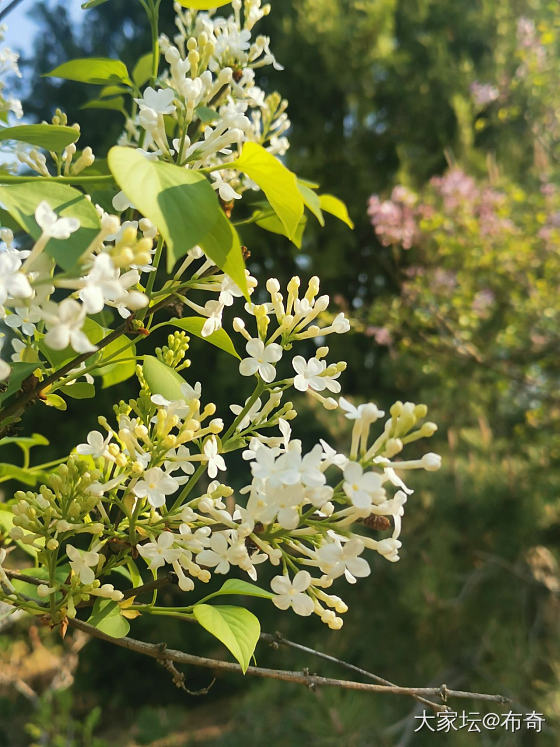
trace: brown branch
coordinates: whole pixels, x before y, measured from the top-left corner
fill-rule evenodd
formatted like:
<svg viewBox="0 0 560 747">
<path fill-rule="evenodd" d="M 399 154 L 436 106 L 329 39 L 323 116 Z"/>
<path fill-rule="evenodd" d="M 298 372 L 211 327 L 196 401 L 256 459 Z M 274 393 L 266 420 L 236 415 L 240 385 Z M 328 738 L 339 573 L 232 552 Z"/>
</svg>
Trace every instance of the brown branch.
<svg viewBox="0 0 560 747">
<path fill-rule="evenodd" d="M 361 691 L 413 696 L 438 696 L 445 702 L 449 697 L 474 699 L 492 702 L 505 703 L 510 702 L 504 696 L 469 692 L 448 689 L 446 685 L 430 688 L 389 686 L 323 677 L 311 674 L 305 671 L 293 671 L 249 666 L 244 674 L 262 678 L 279 680 L 303 685 L 311 689 L 319 686 Z M 131 651 L 145 655 L 160 661 L 168 660 L 176 663 L 197 666 L 222 671 L 242 673 L 240 665 L 229 662 L 202 657 L 167 648 L 165 644 L 152 644 L 127 637 L 117 639 L 104 633 L 80 619 L 68 619 L 70 625 L 91 635 Z"/>
<path fill-rule="evenodd" d="M 14 417 L 19 417 L 28 405 L 40 396 L 41 392 L 64 376 L 80 366 L 84 362 L 117 339 L 127 331 L 134 332 L 130 325 L 131 317 L 96 344 L 96 351 L 80 354 L 42 381 L 36 380 L 34 384 L 27 389 L 21 389 L 17 398 L 13 403 L 0 411 L 0 424 Z M 174 293 L 167 297 L 153 306 L 146 308 L 139 319 L 143 319 L 148 313 L 151 315 L 175 302 Z M 0 430 L 0 434 L 5 430 L 7 426 L 2 426 Z"/>
<path fill-rule="evenodd" d="M 18 572 L 7 569 L 3 569 L 6 575 L 10 578 L 28 583 L 37 586 L 45 584 L 45 580 L 37 579 Z"/>
</svg>

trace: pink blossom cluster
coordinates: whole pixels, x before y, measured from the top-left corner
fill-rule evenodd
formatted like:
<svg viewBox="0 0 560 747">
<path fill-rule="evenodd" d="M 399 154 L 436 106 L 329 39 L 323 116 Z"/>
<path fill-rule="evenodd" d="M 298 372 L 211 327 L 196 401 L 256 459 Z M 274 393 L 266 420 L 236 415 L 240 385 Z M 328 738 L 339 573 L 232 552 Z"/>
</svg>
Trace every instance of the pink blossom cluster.
<svg viewBox="0 0 560 747">
<path fill-rule="evenodd" d="M 382 201 L 377 195 L 372 195 L 369 200 L 368 207 L 368 213 L 377 235 L 383 245 L 388 246 L 395 244 L 399 245 L 406 249 L 410 249 L 418 238 L 420 233 L 416 220 L 415 205 L 417 198 L 415 194 L 402 185 L 397 185 L 393 190 L 390 199 Z"/>
</svg>

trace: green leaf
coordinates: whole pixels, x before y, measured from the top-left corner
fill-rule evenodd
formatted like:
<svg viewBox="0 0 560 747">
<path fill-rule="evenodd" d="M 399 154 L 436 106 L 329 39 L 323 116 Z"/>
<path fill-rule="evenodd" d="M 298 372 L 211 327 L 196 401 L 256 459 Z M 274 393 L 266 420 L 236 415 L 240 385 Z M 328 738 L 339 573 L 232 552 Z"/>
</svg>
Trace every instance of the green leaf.
<svg viewBox="0 0 560 747">
<path fill-rule="evenodd" d="M 335 196 L 328 194 L 323 194 L 319 196 L 321 210 L 333 215 L 345 223 L 352 229 L 354 228 L 354 224 L 350 218 L 345 203 Z"/>
<path fill-rule="evenodd" d="M 286 231 L 280 220 L 276 215 L 265 209 L 260 209 L 253 212 L 252 219 L 256 225 L 265 230 L 273 233 L 287 236 Z M 295 235 L 290 239 L 297 248 L 301 249 L 303 238 L 303 234 L 308 220 L 304 214 L 300 221 Z"/>
<path fill-rule="evenodd" d="M 72 217 L 80 220 L 80 228 L 67 239 L 49 239 L 45 249 L 46 253 L 55 259 L 58 265 L 65 270 L 73 269 L 78 259 L 97 235 L 100 230 L 100 221 L 95 207 L 81 192 L 65 184 L 50 183 L 46 186 L 43 182 L 27 182 L 0 186 L 0 200 L 11 215 L 34 239 L 38 239 L 42 232 L 35 219 L 34 214 L 39 202 L 46 201 L 59 217 Z"/>
<path fill-rule="evenodd" d="M 203 604 L 193 606 L 193 613 L 199 624 L 224 644 L 238 661 L 244 674 L 246 672 L 260 635 L 260 624 L 257 618 L 248 609 L 232 606 L 215 606 Z"/>
<path fill-rule="evenodd" d="M 108 1 L 106 0 L 86 0 L 86 2 L 83 2 L 81 6 L 82 9 L 88 9 L 96 7 Z"/>
<path fill-rule="evenodd" d="M 198 10 L 208 10 L 220 7 L 229 3 L 232 0 L 178 0 L 179 4 L 187 8 Z"/>
<path fill-rule="evenodd" d="M 239 170 L 246 174 L 263 190 L 269 202 L 281 221 L 286 231 L 286 235 L 293 240 L 296 234 L 304 209 L 304 200 L 298 188 L 297 178 L 294 173 L 290 171 L 274 156 L 261 146 L 252 142 L 246 142 L 240 156 L 236 161 L 226 163 L 225 167 Z"/>
<path fill-rule="evenodd" d="M 95 397 L 95 385 L 85 382 L 77 382 L 73 384 L 61 387 L 62 392 L 72 398 L 77 399 L 86 399 Z"/>
<path fill-rule="evenodd" d="M 63 398 L 58 395 L 53 393 L 50 393 L 45 396 L 44 400 L 43 400 L 46 406 L 53 407 L 58 410 L 63 411 L 67 411 L 67 403 Z"/>
<path fill-rule="evenodd" d="M 321 210 L 320 199 L 318 195 L 309 187 L 298 179 L 297 184 L 305 204 L 317 219 L 320 225 L 324 226 L 325 221 Z"/>
<path fill-rule="evenodd" d="M 46 601 L 37 595 L 37 585 L 14 579 L 12 583 L 17 592 L 22 593 L 38 601 Z M 50 574 L 48 569 L 44 567 L 37 567 L 35 568 L 26 568 L 18 571 L 23 575 L 42 581 L 49 586 L 50 578 Z M 65 582 L 70 571 L 70 566 L 66 564 L 55 569 L 55 579 L 57 583 L 61 584 Z"/>
<path fill-rule="evenodd" d="M 88 109 L 98 109 L 118 111 L 123 113 L 126 117 L 125 104 L 125 99 L 121 96 L 115 96 L 117 97 L 92 99 L 79 108 L 83 110 Z"/>
<path fill-rule="evenodd" d="M 132 78 L 137 87 L 139 88 L 145 84 L 151 77 L 152 73 L 152 69 L 153 57 L 152 52 L 148 52 L 139 58 L 132 72 Z"/>
<path fill-rule="evenodd" d="M 28 469 L 24 469 L 15 465 L 4 463 L 0 463 L 0 483 L 14 479 L 26 485 L 36 485 L 38 481 L 44 480 L 45 474 L 42 472 L 33 472 Z"/>
<path fill-rule="evenodd" d="M 126 636 L 130 629 L 129 623 L 122 615 L 119 605 L 114 601 L 107 599 L 97 598 L 93 607 L 92 613 L 87 622 L 101 631 L 115 638 L 121 638 Z"/>
<path fill-rule="evenodd" d="M 212 122 L 219 118 L 219 113 L 215 110 L 206 106 L 200 105 L 195 109 L 195 113 L 204 125 Z"/>
<path fill-rule="evenodd" d="M 205 177 L 190 170 L 162 162 L 149 160 L 135 149 L 123 147 L 115 147 L 110 150 L 108 158 L 111 170 L 118 184 L 141 213 L 157 226 L 166 242 L 167 250 L 167 266 L 169 272 L 177 260 L 196 244 L 200 245 L 210 259 L 233 279 L 244 293 L 248 296 L 244 264 L 237 234 L 221 209 L 216 194 Z"/>
<path fill-rule="evenodd" d="M 101 372 L 102 378 L 102 388 L 105 389 L 127 380 L 135 374 L 136 370 L 136 360 L 127 360 L 119 361 L 117 357 L 114 363 L 103 367 Z M 135 346 L 131 346 L 131 348 L 123 352 L 123 356 L 126 356 L 127 358 L 135 356 Z M 111 348 L 112 343 L 106 347 Z"/>
<path fill-rule="evenodd" d="M 240 579 L 234 579 L 232 578 L 225 581 L 221 588 L 211 596 L 226 595 L 244 595 L 271 599 L 275 596 L 273 593 L 263 589 L 253 584 Z"/>
<path fill-rule="evenodd" d="M 80 136 L 80 131 L 72 127 L 58 125 L 44 124 L 37 124 L 33 125 L 22 125 L 0 129 L 0 141 L 7 140 L 14 140 L 27 143 L 51 151 L 59 153 L 68 145 L 75 142 Z"/>
<path fill-rule="evenodd" d="M 0 226 L 3 227 L 8 228 L 13 231 L 14 234 L 20 232 L 22 229 L 20 225 L 12 217 L 6 210 L 0 208 Z M 1 182 L 1 176 L 0 179 Z"/>
<path fill-rule="evenodd" d="M 17 363 L 11 364 L 11 372 L 7 382 L 7 386 L 5 390 L 0 393 L 0 404 L 14 394 L 20 389 L 23 382 L 26 379 L 32 374 L 34 370 L 41 367 L 36 363 Z"/>
<path fill-rule="evenodd" d="M 41 434 L 35 432 L 32 436 L 22 437 L 15 436 L 13 437 L 4 437 L 0 439 L 0 446 L 11 444 L 16 444 L 25 451 L 28 450 L 34 446 L 43 445 L 45 446 L 50 445 L 48 439 Z"/>
<path fill-rule="evenodd" d="M 172 319 L 164 324 L 177 327 L 198 337 L 219 348 L 233 356 L 240 359 L 231 339 L 224 329 L 220 329 L 208 336 L 202 337 L 202 328 L 206 320 L 200 317 L 186 317 L 188 318 Z"/>
<path fill-rule="evenodd" d="M 44 77 L 56 77 L 74 81 L 98 85 L 105 85 L 119 83 L 132 86 L 126 65 L 122 61 L 109 58 L 95 58 L 81 58 L 65 62 L 48 73 L 44 74 Z"/>
<path fill-rule="evenodd" d="M 185 383 L 182 377 L 174 370 L 153 356 L 144 355 L 143 374 L 153 394 L 160 394 L 170 401 L 185 399 L 181 389 L 181 385 Z"/>
</svg>

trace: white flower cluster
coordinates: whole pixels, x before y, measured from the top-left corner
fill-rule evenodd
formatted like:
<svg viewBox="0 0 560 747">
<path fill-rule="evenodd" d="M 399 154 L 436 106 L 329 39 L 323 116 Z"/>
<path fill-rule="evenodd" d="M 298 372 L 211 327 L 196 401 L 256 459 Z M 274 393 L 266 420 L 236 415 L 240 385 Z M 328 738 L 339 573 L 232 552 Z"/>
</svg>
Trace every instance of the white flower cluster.
<svg viewBox="0 0 560 747">
<path fill-rule="evenodd" d="M 287 103 L 276 92 L 267 96 L 255 83 L 255 69 L 269 65 L 281 70 L 269 48 L 269 38 L 261 35 L 252 40 L 253 26 L 271 10 L 269 5 L 261 6 L 261 0 L 245 0 L 242 8 L 241 0 L 234 0 L 232 16 L 225 18 L 214 14 L 190 11 L 175 3 L 177 32 L 172 41 L 163 35 L 159 41 L 168 66 L 161 74 L 156 88 L 149 86 L 137 100 L 138 112 L 135 118 L 127 120 L 124 133 L 119 142 L 123 145 L 132 144 L 142 148 L 148 157 L 165 159 L 190 168 L 215 167 L 232 160 L 245 142 L 256 142 L 275 155 L 284 155 L 289 145 L 284 133 L 291 127 L 286 113 Z M 239 199 L 243 191 L 254 186 L 248 178 L 231 169 L 219 169 L 212 172 L 213 185 L 225 203 Z M 114 203 L 115 209 L 125 209 L 130 203 L 121 192 Z"/>
<path fill-rule="evenodd" d="M 344 398 L 323 397 L 321 391 L 340 392 L 339 376 L 346 364 L 325 364 L 328 348 L 323 347 L 308 361 L 299 354 L 292 359 L 293 375 L 278 380 L 276 370 L 284 353 L 304 339 L 347 331 L 349 322 L 341 314 L 324 327 L 317 323 L 328 304 L 327 296 L 319 296 L 318 278 L 311 279 L 303 296 L 299 296 L 300 280 L 294 277 L 289 283 L 285 302 L 277 280 L 266 282 L 271 302 L 245 307 L 256 323 L 257 337 L 250 337 L 244 322 L 237 316 L 233 327 L 247 338 L 247 357 L 240 362 L 240 374 L 257 378 L 255 389 L 244 405 L 231 405 L 235 418 L 226 432 L 213 404 L 201 405 L 202 385 L 182 384 L 180 397 L 173 400 L 151 392 L 140 367 L 139 375 L 142 386 L 139 399 L 116 406 L 117 426 L 100 417 L 102 431 L 93 431 L 41 492 L 20 494 L 11 537 L 47 549 L 65 548 L 73 573 L 71 582 L 48 588 L 64 593 L 70 614 L 79 600 L 94 593 L 117 598 L 119 592 L 100 583 L 123 559 L 106 551 L 113 543 L 135 549 L 153 572 L 167 564 L 173 569 L 183 592 L 192 591 L 196 580 L 205 583 L 215 574 L 227 574 L 234 566 L 257 580 L 257 566 L 266 561 L 282 570 L 271 582 L 274 605 L 303 615 L 316 614 L 333 629 L 340 628 L 346 606 L 340 598 L 325 592 L 342 575 L 351 583 L 371 572 L 363 551 L 370 548 L 394 563 L 399 557 L 401 522 L 407 497 L 412 493 L 400 476 L 405 469 L 438 469 L 441 458 L 431 452 L 416 460 L 393 460 L 406 444 L 435 433 L 434 423 L 417 424 L 426 414 L 426 406 L 396 402 L 380 434 L 371 442 L 370 429 L 385 414 L 372 403 L 355 406 Z M 291 402 L 282 403 L 283 392 L 290 387 L 318 398 L 327 409 L 339 409 L 353 426 L 348 456 L 337 452 L 322 440 L 306 453 L 300 440 L 293 438 L 289 422 L 297 415 Z M 252 480 L 234 499 L 234 488 L 215 479 L 228 468 L 224 455 L 239 449 L 251 468 Z M 184 334 L 175 333 L 158 356 L 178 368 L 187 348 Z M 92 534 L 90 546 L 81 550 L 68 543 L 76 534 Z M 369 530 L 390 530 L 390 536 L 374 539 Z M 211 481 L 204 489 L 199 484 L 205 473 Z M 116 510 L 121 514 L 116 523 L 109 515 Z M 272 318 L 276 323 L 276 330 L 269 334 Z M 277 428 L 278 435 L 264 435 Z"/>
<path fill-rule="evenodd" d="M 152 248 L 155 229 L 146 219 L 121 225 L 120 220 L 98 208 L 101 220 L 101 229 L 79 260 L 74 277 L 68 272 L 57 274 L 55 262 L 45 250 L 50 240 L 66 240 L 81 227 L 78 219 L 57 216 L 46 200 L 37 205 L 35 219 L 41 234 L 30 251 L 16 248 L 12 231 L 0 228 L 0 317 L 14 335 L 12 361 L 32 363 L 40 361 L 44 346 L 58 352 L 70 347 L 78 354 L 97 350 L 83 330 L 87 315 L 102 311 L 106 306 L 113 307 L 124 319 L 132 312 L 147 305 L 148 299 L 139 286 L 141 273 L 151 270 Z M 52 298 L 56 289 L 70 290 L 71 294 L 57 303 Z M 4 360 L 0 360 L 0 379 L 5 379 L 10 373 L 10 365 Z"/>
</svg>

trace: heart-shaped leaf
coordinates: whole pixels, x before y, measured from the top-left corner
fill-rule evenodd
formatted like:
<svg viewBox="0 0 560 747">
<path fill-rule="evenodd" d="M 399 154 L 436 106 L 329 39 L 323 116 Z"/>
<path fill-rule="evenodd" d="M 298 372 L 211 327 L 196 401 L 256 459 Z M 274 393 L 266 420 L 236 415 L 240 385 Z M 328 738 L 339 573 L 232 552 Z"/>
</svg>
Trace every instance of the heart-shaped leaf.
<svg viewBox="0 0 560 747">
<path fill-rule="evenodd" d="M 166 324 L 177 327 L 202 339 L 239 359 L 240 357 L 237 352 L 230 337 L 225 330 L 220 329 L 207 336 L 202 336 L 202 329 L 206 320 L 201 317 L 186 317 L 188 318 L 173 319 L 165 323 Z"/>
<path fill-rule="evenodd" d="M 115 638 L 121 638 L 127 635 L 130 629 L 128 621 L 122 616 L 120 607 L 116 602 L 108 599 L 99 598 L 95 601 L 91 615 L 87 622 L 101 631 Z"/>
<path fill-rule="evenodd" d="M 167 266 L 169 272 L 177 260 L 196 244 L 200 245 L 210 259 L 236 282 L 240 289 L 248 296 L 244 264 L 239 239 L 235 230 L 221 209 L 216 195 L 207 179 L 201 174 L 175 165 L 147 159 L 135 149 L 123 147 L 115 147 L 110 150 L 108 158 L 110 168 L 118 184 L 138 210 L 158 227 L 166 243 L 167 249 Z"/>
<path fill-rule="evenodd" d="M 38 239 L 42 232 L 35 219 L 35 211 L 40 202 L 46 201 L 59 217 L 71 217 L 79 220 L 81 227 L 66 239 L 49 239 L 44 251 L 55 259 L 59 266 L 65 270 L 73 269 L 78 259 L 88 247 L 100 230 L 100 220 L 94 205 L 79 191 L 65 184 L 49 183 L 46 189 L 44 182 L 26 182 L 0 186 L 0 200 L 11 215 L 34 239 Z"/>
<path fill-rule="evenodd" d="M 193 606 L 193 613 L 198 623 L 224 644 L 238 661 L 243 672 L 246 672 L 260 635 L 260 622 L 248 609 L 232 606 L 215 606 L 203 604 Z"/>
<path fill-rule="evenodd" d="M 219 590 L 211 596 L 226 595 L 241 595 L 258 597 L 262 598 L 271 599 L 275 596 L 272 592 L 262 589 L 256 585 L 240 579 L 231 579 L 227 579 Z"/>
<path fill-rule="evenodd" d="M 345 223 L 352 229 L 354 228 L 354 223 L 350 218 L 345 203 L 338 198 L 329 194 L 323 194 L 319 196 L 320 206 L 322 210 L 333 215 Z"/>
<path fill-rule="evenodd" d="M 181 400 L 185 397 L 182 392 L 181 385 L 185 383 L 182 377 L 174 370 L 153 356 L 144 355 L 143 374 L 153 394 L 159 394 L 171 401 Z"/>
<path fill-rule="evenodd" d="M 119 83 L 132 86 L 126 65 L 122 61 L 109 58 L 80 58 L 63 63 L 48 73 L 44 74 L 45 77 L 56 77 L 74 81 L 98 85 L 105 85 Z"/>
<path fill-rule="evenodd" d="M 226 164 L 227 168 L 232 168 L 243 172 L 262 189 L 285 229 L 287 237 L 293 240 L 297 232 L 298 226 L 304 212 L 304 200 L 300 192 L 295 174 L 287 169 L 278 159 L 261 146 L 252 142 L 246 142 L 243 147 L 242 153 L 237 160 Z"/>
<path fill-rule="evenodd" d="M 60 152 L 68 145 L 75 142 L 80 136 L 80 131 L 72 127 L 58 125 L 44 124 L 36 124 L 34 125 L 21 125 L 0 129 L 0 140 L 14 140 L 27 143 L 35 146 L 43 148 L 49 151 Z"/>
</svg>

